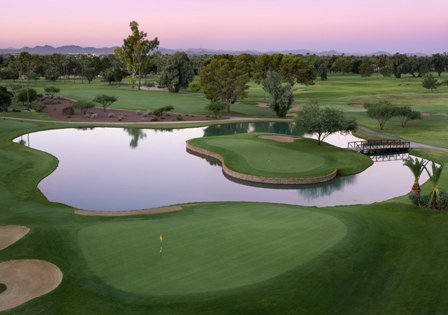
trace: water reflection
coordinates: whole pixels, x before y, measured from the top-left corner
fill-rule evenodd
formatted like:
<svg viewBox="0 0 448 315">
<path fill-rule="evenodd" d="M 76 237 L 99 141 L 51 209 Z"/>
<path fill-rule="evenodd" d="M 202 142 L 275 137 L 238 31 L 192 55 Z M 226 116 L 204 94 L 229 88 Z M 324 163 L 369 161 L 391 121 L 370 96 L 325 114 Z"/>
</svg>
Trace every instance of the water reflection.
<svg viewBox="0 0 448 315">
<path fill-rule="evenodd" d="M 146 138 L 147 134 L 143 131 L 145 130 L 134 128 L 124 128 L 124 131 L 128 133 L 131 137 L 131 140 L 129 144 L 130 148 L 134 149 L 137 148 L 139 140 Z"/>
<path fill-rule="evenodd" d="M 294 124 L 286 122 L 259 122 L 255 123 L 245 123 L 225 124 L 215 125 L 209 126 L 204 129 L 204 137 L 216 136 L 236 134 L 254 132 L 264 132 L 281 134 L 290 135 L 298 135 Z"/>
<path fill-rule="evenodd" d="M 96 128 L 87 130 L 69 129 L 50 130 L 31 134 L 32 147 L 55 155 L 60 161 L 57 169 L 39 183 L 39 188 L 49 200 L 68 204 L 80 208 L 98 210 L 126 210 L 156 207 L 171 204 L 204 201 L 252 201 L 282 203 L 316 206 L 362 204 L 375 202 L 406 194 L 413 181 L 412 175 L 401 160 L 376 163 L 359 175 L 337 178 L 329 182 L 317 185 L 289 187 L 270 186 L 258 187 L 228 179 L 223 175 L 221 167 L 214 161 L 205 162 L 201 159 L 187 153 L 185 149 L 185 141 L 196 137 L 245 132 L 279 132 L 293 135 L 293 127 L 283 123 L 257 123 L 214 126 L 203 128 L 157 130 L 145 129 Z M 336 134 L 327 138 L 329 142 L 345 147 L 347 142 L 358 138 L 351 136 L 344 137 Z M 427 174 L 422 174 L 421 182 L 427 181 Z"/>
</svg>

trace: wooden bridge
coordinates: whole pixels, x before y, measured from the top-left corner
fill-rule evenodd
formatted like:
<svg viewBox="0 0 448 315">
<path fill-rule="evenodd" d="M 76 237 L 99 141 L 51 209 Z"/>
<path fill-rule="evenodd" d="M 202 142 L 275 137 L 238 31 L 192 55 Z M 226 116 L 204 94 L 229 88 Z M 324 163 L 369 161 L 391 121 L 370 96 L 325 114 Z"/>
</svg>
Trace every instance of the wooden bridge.
<svg viewBox="0 0 448 315">
<path fill-rule="evenodd" d="M 370 140 L 366 141 L 354 141 L 348 143 L 348 148 L 367 155 L 375 155 L 391 153 L 402 153 L 409 152 L 411 146 L 409 141 L 399 140 Z"/>
</svg>

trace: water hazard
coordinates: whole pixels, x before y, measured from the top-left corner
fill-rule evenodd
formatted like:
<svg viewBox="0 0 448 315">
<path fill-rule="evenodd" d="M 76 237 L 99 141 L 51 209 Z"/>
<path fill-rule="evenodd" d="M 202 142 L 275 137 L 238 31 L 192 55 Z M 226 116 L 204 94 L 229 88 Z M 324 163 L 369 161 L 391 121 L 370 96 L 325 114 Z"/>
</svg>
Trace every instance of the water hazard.
<svg viewBox="0 0 448 315">
<path fill-rule="evenodd" d="M 338 177 L 332 181 L 318 185 L 287 187 L 258 187 L 237 182 L 227 178 L 223 174 L 220 166 L 215 163 L 187 153 L 185 141 L 191 138 L 249 132 L 271 132 L 285 134 L 295 134 L 294 125 L 286 123 L 239 123 L 197 128 L 168 130 L 113 128 L 62 129 L 38 132 L 23 136 L 15 140 L 53 155 L 59 159 L 59 164 L 56 170 L 42 181 L 38 187 L 50 201 L 61 202 L 77 208 L 95 210 L 128 210 L 150 208 L 180 203 L 216 201 L 252 201 L 322 206 L 360 204 L 364 204 L 381 201 L 405 194 L 409 191 L 413 181 L 412 175 L 406 167 L 402 166 L 403 162 L 390 157 L 377 157 L 378 161 L 362 173 L 352 176 Z M 350 141 L 359 139 L 351 135 L 334 135 L 326 142 L 343 147 Z M 422 183 L 427 180 L 426 173 L 421 178 Z"/>
</svg>

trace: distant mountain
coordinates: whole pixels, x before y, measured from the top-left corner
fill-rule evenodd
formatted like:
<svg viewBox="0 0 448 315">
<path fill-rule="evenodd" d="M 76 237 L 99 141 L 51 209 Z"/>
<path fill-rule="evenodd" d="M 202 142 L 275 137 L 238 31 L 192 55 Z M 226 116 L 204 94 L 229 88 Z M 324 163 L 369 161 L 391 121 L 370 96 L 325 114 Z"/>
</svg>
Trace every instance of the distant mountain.
<svg viewBox="0 0 448 315">
<path fill-rule="evenodd" d="M 159 51 L 164 54 L 173 54 L 178 51 L 183 51 L 190 55 L 204 55 L 227 54 L 235 55 L 244 53 L 256 55 L 277 53 L 301 55 L 317 55 L 321 56 L 334 55 L 354 55 L 358 56 L 365 55 L 391 55 L 391 53 L 384 51 L 379 51 L 367 54 L 357 53 L 345 53 L 334 50 L 324 51 L 318 52 L 304 49 L 288 50 L 273 50 L 266 52 L 262 52 L 254 50 L 243 50 L 239 51 L 229 50 L 221 50 L 200 48 L 178 49 L 159 48 Z M 18 49 L 10 48 L 0 49 L 0 54 L 18 54 L 22 52 L 28 52 L 32 54 L 36 54 L 45 55 L 57 53 L 64 54 L 74 54 L 72 55 L 85 54 L 104 55 L 113 54 L 115 47 L 106 47 L 102 48 L 88 47 L 84 47 L 73 45 L 69 45 L 57 47 L 46 45 L 42 46 L 28 47 Z M 408 54 L 409 55 L 426 56 L 426 54 L 420 53 Z"/>
<path fill-rule="evenodd" d="M 63 54 L 89 54 L 102 55 L 113 54 L 113 50 L 117 47 L 96 48 L 94 47 L 82 47 L 74 45 L 69 45 L 57 47 L 47 45 L 43 45 L 45 46 L 25 47 L 18 49 L 10 48 L 4 49 L 0 49 L 0 54 L 17 54 L 23 52 L 28 52 L 32 54 L 46 55 L 58 53 Z"/>
</svg>

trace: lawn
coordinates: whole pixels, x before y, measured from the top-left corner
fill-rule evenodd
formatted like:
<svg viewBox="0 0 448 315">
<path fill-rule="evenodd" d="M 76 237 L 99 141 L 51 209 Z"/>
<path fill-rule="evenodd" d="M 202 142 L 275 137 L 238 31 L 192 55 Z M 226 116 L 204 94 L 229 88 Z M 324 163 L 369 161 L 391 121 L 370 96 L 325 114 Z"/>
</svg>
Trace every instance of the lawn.
<svg viewBox="0 0 448 315">
<path fill-rule="evenodd" d="M 410 106 L 425 113 L 423 121 L 412 121 L 407 128 L 402 128 L 396 117 L 387 123 L 384 133 L 415 141 L 444 146 L 448 135 L 447 121 L 448 113 L 448 88 L 445 84 L 433 93 L 421 86 L 422 79 L 404 75 L 400 80 L 393 77 L 385 78 L 379 75 L 374 75 L 368 78 L 362 78 L 357 75 L 330 75 L 327 81 L 316 80 L 316 84 L 311 86 L 295 85 L 295 103 L 303 104 L 311 99 L 318 100 L 320 104 L 327 106 L 336 106 L 357 119 L 359 123 L 375 130 L 379 129 L 376 121 L 366 116 L 361 104 L 370 103 L 385 99 L 398 106 Z M 166 91 L 137 91 L 124 84 L 120 87 L 112 86 L 97 80 L 90 83 L 78 81 L 62 81 L 51 82 L 41 80 L 30 82 L 42 94 L 45 86 L 54 85 L 60 87 L 62 96 L 78 100 L 90 101 L 98 94 L 105 94 L 117 96 L 119 100 L 110 107 L 134 110 L 153 110 L 162 106 L 173 105 L 176 112 L 192 114 L 209 114 L 203 107 L 209 103 L 201 92 L 197 93 L 186 91 L 178 93 L 170 93 Z M 232 106 L 232 115 L 243 116 L 251 116 L 271 118 L 275 116 L 269 108 L 262 108 L 255 105 L 260 102 L 268 102 L 260 85 L 250 82 L 247 98 L 241 102 Z M 49 119 L 39 114 L 17 114 L 11 113 L 10 116 L 19 116 L 23 118 Z M 7 85 L 13 82 L 5 81 L 0 81 L 0 85 Z M 444 73 L 439 80 L 446 80 L 448 76 Z M 3 112 L 0 116 L 6 116 Z"/>
<path fill-rule="evenodd" d="M 299 137 L 294 138 L 294 142 L 288 143 L 259 138 L 269 134 L 252 133 L 226 136 L 200 138 L 189 140 L 189 144 L 217 153 L 224 158 L 225 165 L 235 171 L 245 174 L 277 178 L 309 178 L 325 176 L 337 171 L 337 175 L 351 175 L 361 172 L 372 164 L 371 159 L 356 152 L 335 147 L 325 143 L 318 145 L 316 140 Z"/>
<path fill-rule="evenodd" d="M 448 214 L 413 207 L 407 197 L 398 197 L 392 200 L 375 204 L 322 208 L 291 206 L 275 204 L 228 202 L 224 203 L 185 205 L 181 212 L 146 216 L 114 218 L 76 216 L 72 207 L 49 202 L 36 187 L 40 180 L 54 170 L 58 162 L 56 158 L 48 154 L 12 143 L 12 139 L 29 132 L 51 128 L 74 126 L 65 123 L 0 120 L 0 221 L 2 225 L 15 224 L 30 226 L 31 232 L 18 242 L 0 252 L 0 262 L 15 259 L 42 259 L 58 265 L 64 275 L 61 285 L 54 291 L 5 313 L 12 314 L 331 314 L 448 314 L 448 278 L 446 241 L 448 222 Z M 421 122 L 412 122 L 404 131 L 392 124 L 386 126 L 386 132 L 400 134 L 407 131 L 409 137 L 418 137 L 429 143 L 442 143 L 446 136 L 446 92 L 442 88 L 435 93 L 423 91 L 416 93 L 419 79 L 405 78 L 402 82 L 412 82 L 415 105 L 433 114 Z M 329 100 L 334 99 L 334 104 L 363 119 L 361 109 L 348 105 L 364 92 L 372 92 L 376 89 L 398 100 L 400 89 L 410 94 L 408 85 L 393 87 L 393 81 L 383 89 L 372 83 L 386 80 L 373 77 L 363 81 L 359 78 L 341 76 L 327 83 L 345 85 L 350 79 L 362 86 L 339 92 L 337 87 L 326 87 L 330 96 L 318 93 L 319 84 L 299 93 L 320 95 L 323 104 L 330 105 Z M 429 150 L 414 150 L 415 154 L 443 163 L 448 163 L 448 154 Z M 448 190 L 448 171 L 442 174 L 440 189 Z M 159 236 L 162 232 L 165 237 L 163 256 L 159 255 Z"/>
</svg>

